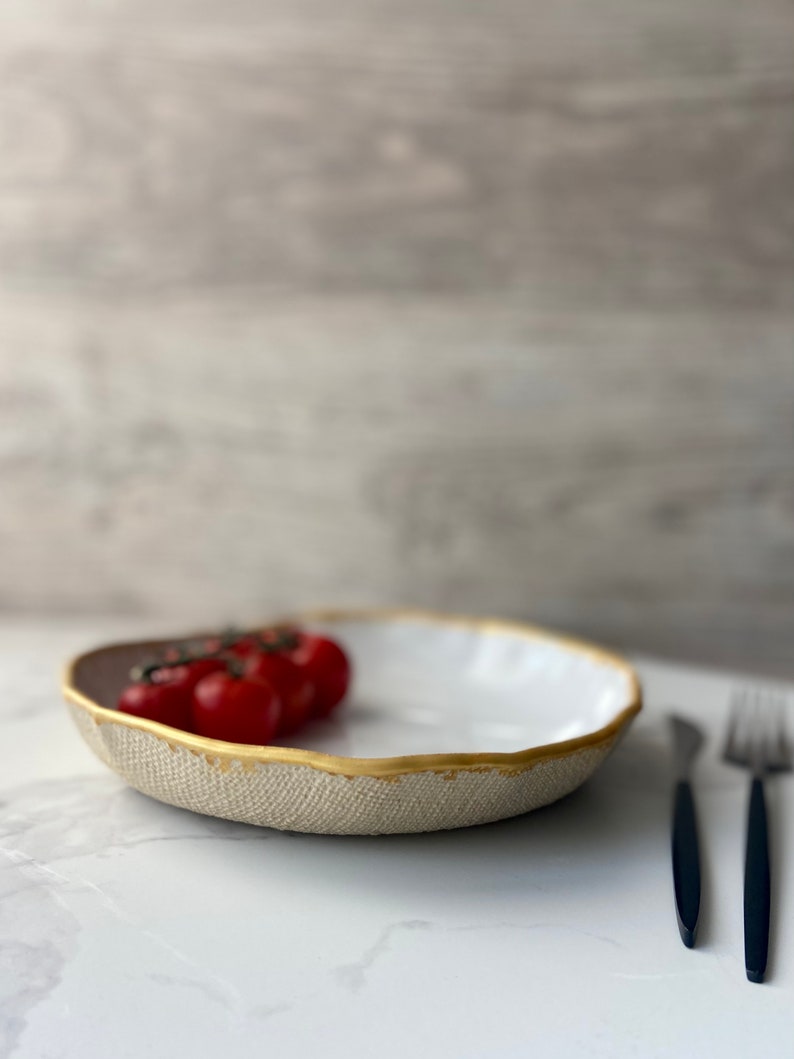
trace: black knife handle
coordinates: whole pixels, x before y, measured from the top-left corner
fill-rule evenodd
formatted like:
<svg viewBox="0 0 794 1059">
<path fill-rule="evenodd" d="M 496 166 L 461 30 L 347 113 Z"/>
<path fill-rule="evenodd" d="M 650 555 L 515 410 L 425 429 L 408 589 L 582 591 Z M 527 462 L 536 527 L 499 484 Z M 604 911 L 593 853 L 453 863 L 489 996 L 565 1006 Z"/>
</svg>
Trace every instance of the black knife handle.
<svg viewBox="0 0 794 1059">
<path fill-rule="evenodd" d="M 766 805 L 762 778 L 757 777 L 752 780 L 748 810 L 744 889 L 745 966 L 748 979 L 752 982 L 763 982 L 767 963 L 768 953 L 771 895 L 769 851 Z"/>
<path fill-rule="evenodd" d="M 701 887 L 698 835 L 694 801 L 691 785 L 687 780 L 677 781 L 674 794 L 672 838 L 672 859 L 676 906 L 679 930 L 683 943 L 690 948 L 694 947 L 696 938 L 700 905 Z"/>
</svg>

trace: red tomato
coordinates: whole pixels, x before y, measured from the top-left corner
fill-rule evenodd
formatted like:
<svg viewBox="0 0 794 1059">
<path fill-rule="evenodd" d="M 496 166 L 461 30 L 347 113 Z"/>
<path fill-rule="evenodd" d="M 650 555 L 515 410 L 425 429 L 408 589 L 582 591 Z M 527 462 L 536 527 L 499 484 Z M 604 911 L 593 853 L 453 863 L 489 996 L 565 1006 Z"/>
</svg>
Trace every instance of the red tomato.
<svg viewBox="0 0 794 1059">
<path fill-rule="evenodd" d="M 237 657 L 246 658 L 262 649 L 255 634 L 242 637 L 230 647 L 228 649 L 231 654 Z"/>
<path fill-rule="evenodd" d="M 179 668 L 186 670 L 186 675 L 184 679 L 184 683 L 190 693 L 192 693 L 198 683 L 205 677 L 212 673 L 226 669 L 226 665 L 224 661 L 219 658 L 199 658 L 191 661 Z"/>
<path fill-rule="evenodd" d="M 192 708 L 193 730 L 200 735 L 230 742 L 264 745 L 270 742 L 276 733 L 282 709 L 279 697 L 273 686 L 261 680 L 243 676 L 239 677 L 227 671 L 218 671 L 202 678 L 194 689 Z"/>
<path fill-rule="evenodd" d="M 180 665 L 163 666 L 150 672 L 150 678 L 152 682 L 159 685 L 164 683 L 178 685 L 185 693 L 189 708 L 194 688 L 198 682 L 210 673 L 226 669 L 226 663 L 219 658 L 198 658 Z"/>
<path fill-rule="evenodd" d="M 350 660 L 338 643 L 329 638 L 300 632 L 298 636 L 299 644 L 288 656 L 304 670 L 315 687 L 315 695 L 311 713 L 317 717 L 326 717 L 344 697 L 349 687 L 352 671 Z"/>
<path fill-rule="evenodd" d="M 258 651 L 247 655 L 245 659 L 245 675 L 257 679 L 262 679 L 269 683 L 276 689 L 282 702 L 282 713 L 278 731 L 279 735 L 293 732 L 309 717 L 314 699 L 315 689 L 305 669 L 299 666 L 283 653 Z"/>
<path fill-rule="evenodd" d="M 168 725 L 175 728 L 190 730 L 190 693 L 183 682 L 187 674 L 179 672 L 184 667 L 174 667 L 173 669 L 160 670 L 160 674 L 168 674 L 156 682 L 146 679 L 132 684 L 123 690 L 118 703 L 119 711 Z"/>
</svg>

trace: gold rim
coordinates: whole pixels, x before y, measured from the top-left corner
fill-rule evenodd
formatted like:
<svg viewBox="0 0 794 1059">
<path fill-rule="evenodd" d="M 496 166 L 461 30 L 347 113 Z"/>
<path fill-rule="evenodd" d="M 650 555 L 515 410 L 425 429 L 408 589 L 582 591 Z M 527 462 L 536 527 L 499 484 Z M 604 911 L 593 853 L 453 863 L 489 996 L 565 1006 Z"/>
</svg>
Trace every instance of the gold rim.
<svg viewBox="0 0 794 1059">
<path fill-rule="evenodd" d="M 172 748 L 179 747 L 221 763 L 236 761 L 249 766 L 278 763 L 304 766 L 332 774 L 350 776 L 394 777 L 417 772 L 455 772 L 463 770 L 496 769 L 507 772 L 524 771 L 542 761 L 566 756 L 611 742 L 641 709 L 642 695 L 639 680 L 633 668 L 620 657 L 584 641 L 551 632 L 529 624 L 498 619 L 476 618 L 410 609 L 354 609 L 315 610 L 278 621 L 297 621 L 329 624 L 342 621 L 416 621 L 475 629 L 486 634 L 515 635 L 531 640 L 555 643 L 619 671 L 629 679 L 629 704 L 607 725 L 584 736 L 509 753 L 452 753 L 369 758 L 351 758 L 295 748 L 235 744 L 199 736 L 101 706 L 76 688 L 75 677 L 77 667 L 88 660 L 123 648 L 137 646 L 134 642 L 112 644 L 78 655 L 67 664 L 62 681 L 62 692 L 67 701 L 85 710 L 98 725 L 109 723 L 146 731 L 167 742 Z M 141 648 L 167 644 L 173 640 L 140 641 Z"/>
</svg>

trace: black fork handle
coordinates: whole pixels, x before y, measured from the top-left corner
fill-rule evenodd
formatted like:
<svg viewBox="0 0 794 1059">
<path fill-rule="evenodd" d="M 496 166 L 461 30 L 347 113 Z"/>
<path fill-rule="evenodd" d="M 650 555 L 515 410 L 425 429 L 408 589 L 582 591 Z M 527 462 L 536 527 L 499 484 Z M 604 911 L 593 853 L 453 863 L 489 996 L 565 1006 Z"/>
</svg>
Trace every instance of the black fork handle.
<svg viewBox="0 0 794 1059">
<path fill-rule="evenodd" d="M 759 777 L 754 777 L 751 784 L 748 810 L 744 889 L 745 968 L 748 980 L 757 983 L 763 982 L 768 958 L 771 898 L 769 849 L 767 815 L 763 780 Z"/>
</svg>

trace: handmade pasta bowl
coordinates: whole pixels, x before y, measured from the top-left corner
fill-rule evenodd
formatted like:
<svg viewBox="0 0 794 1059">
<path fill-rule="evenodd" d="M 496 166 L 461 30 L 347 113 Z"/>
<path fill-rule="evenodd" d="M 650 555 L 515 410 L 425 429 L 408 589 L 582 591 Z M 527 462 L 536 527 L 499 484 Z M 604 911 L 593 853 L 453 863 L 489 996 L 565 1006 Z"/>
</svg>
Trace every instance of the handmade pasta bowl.
<svg viewBox="0 0 794 1059">
<path fill-rule="evenodd" d="M 62 689 L 77 727 L 92 750 L 134 788 L 165 803 L 222 818 L 286 830 L 331 834 L 409 833 L 461 827 L 518 815 L 555 801 L 577 788 L 600 766 L 641 707 L 638 678 L 626 662 L 595 647 L 522 624 L 402 611 L 338 611 L 309 614 L 300 619 L 308 629 L 329 632 L 351 655 L 355 677 L 350 699 L 332 718 L 301 729 L 292 745 L 251 746 L 209 739 L 117 711 L 115 706 L 131 667 L 160 645 L 151 641 L 106 646 L 79 656 L 68 665 Z"/>
</svg>

